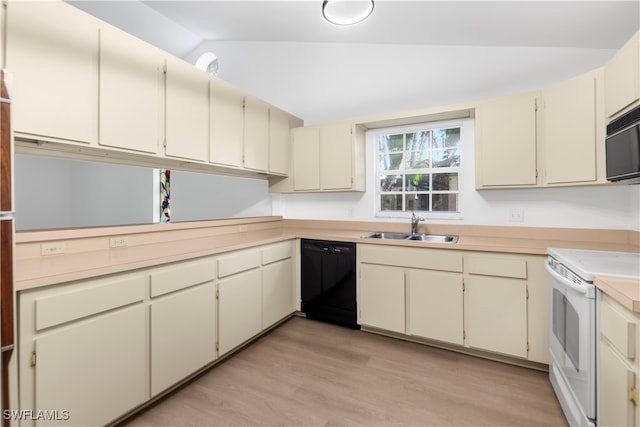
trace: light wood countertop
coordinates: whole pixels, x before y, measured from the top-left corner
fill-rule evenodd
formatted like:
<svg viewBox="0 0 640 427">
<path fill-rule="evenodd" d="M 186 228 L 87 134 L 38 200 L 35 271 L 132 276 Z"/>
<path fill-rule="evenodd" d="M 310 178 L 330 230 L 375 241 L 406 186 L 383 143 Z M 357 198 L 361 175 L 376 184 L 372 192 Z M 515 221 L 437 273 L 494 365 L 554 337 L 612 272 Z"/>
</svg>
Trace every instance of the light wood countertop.
<svg viewBox="0 0 640 427">
<path fill-rule="evenodd" d="M 610 277 L 596 277 L 594 280 L 594 284 L 605 293 L 631 311 L 640 314 L 640 279 L 626 279 Z"/>
<path fill-rule="evenodd" d="M 638 233 L 621 230 L 577 230 L 513 227 L 422 225 L 418 232 L 437 234 L 453 234 L 459 236 L 458 244 L 451 244 L 363 239 L 363 235 L 376 231 L 395 231 L 406 232 L 409 224 L 341 221 L 284 220 L 280 217 L 255 218 L 163 224 L 24 232 L 16 233 L 16 261 L 15 278 L 17 291 L 159 265 L 297 238 L 306 238 L 413 247 L 527 254 L 546 256 L 548 247 L 560 247 L 628 252 L 638 252 Z M 64 254 L 41 256 L 41 244 L 55 242 L 64 244 Z M 110 248 L 110 239 L 124 237 L 129 241 L 126 247 Z"/>
</svg>

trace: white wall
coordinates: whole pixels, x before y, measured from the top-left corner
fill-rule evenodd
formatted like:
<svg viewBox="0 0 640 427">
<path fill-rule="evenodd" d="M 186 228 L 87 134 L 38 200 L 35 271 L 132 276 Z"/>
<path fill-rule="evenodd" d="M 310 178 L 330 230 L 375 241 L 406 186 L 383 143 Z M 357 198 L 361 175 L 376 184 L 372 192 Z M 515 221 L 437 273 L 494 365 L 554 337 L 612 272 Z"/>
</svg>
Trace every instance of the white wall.
<svg viewBox="0 0 640 427">
<path fill-rule="evenodd" d="M 611 229 L 630 229 L 640 231 L 640 185 L 616 185 L 557 188 L 539 188 L 504 190 L 490 190 L 476 191 L 474 181 L 473 126 L 465 126 L 462 131 L 464 172 L 461 178 L 461 198 L 463 218 L 454 220 L 428 218 L 426 222 L 461 224 Z M 369 135 L 367 139 L 366 159 L 367 181 L 366 193 L 284 194 L 274 198 L 273 213 L 287 218 L 374 221 L 408 221 L 410 214 L 404 214 L 394 218 L 375 217 L 375 196 L 374 143 Z M 523 222 L 510 222 L 511 209 L 521 209 L 524 214 Z"/>
</svg>

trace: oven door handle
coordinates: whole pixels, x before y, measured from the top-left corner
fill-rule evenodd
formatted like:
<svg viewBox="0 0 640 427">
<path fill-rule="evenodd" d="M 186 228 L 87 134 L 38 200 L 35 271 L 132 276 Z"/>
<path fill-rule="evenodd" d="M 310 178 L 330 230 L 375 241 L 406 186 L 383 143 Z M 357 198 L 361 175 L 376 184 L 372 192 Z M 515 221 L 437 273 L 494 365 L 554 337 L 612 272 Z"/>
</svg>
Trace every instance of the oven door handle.
<svg viewBox="0 0 640 427">
<path fill-rule="evenodd" d="M 559 274 L 554 270 L 550 267 L 548 259 L 545 263 L 545 267 L 548 272 L 551 276 L 562 284 L 579 293 L 586 295 L 588 294 L 588 287 L 579 285 L 567 279 Z"/>
</svg>

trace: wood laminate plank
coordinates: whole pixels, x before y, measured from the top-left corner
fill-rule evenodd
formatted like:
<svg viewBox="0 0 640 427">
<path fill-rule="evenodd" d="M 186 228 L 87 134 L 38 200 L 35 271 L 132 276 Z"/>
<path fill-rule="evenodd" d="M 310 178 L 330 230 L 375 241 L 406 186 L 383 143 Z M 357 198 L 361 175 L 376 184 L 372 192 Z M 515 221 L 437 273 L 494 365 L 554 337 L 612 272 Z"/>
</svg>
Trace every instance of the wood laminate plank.
<svg viewBox="0 0 640 427">
<path fill-rule="evenodd" d="M 163 426 L 324 426 L 335 425 L 396 426 L 566 426 L 566 422 L 551 387 L 546 373 L 473 357 L 426 346 L 301 318 L 294 318 L 122 425 L 128 427 Z"/>
</svg>

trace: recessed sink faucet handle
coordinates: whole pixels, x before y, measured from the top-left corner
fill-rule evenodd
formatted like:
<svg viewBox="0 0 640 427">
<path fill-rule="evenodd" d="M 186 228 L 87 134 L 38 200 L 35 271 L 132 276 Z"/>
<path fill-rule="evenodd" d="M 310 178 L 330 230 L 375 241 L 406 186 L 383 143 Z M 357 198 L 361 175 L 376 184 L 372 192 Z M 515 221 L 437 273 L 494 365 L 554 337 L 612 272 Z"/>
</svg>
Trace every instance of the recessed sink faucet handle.
<svg viewBox="0 0 640 427">
<path fill-rule="evenodd" d="M 420 221 L 424 221 L 426 219 L 422 216 L 416 216 L 415 212 L 413 211 L 412 210 L 411 225 L 411 234 L 417 234 L 417 230 L 418 224 Z"/>
</svg>

